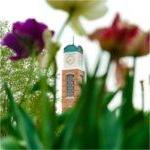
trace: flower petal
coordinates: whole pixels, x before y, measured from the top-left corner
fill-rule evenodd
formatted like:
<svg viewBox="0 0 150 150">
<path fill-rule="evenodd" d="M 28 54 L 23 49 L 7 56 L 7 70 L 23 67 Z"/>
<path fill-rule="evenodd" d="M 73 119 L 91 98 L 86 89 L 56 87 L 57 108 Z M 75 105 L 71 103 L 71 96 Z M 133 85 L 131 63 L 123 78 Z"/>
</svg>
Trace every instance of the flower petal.
<svg viewBox="0 0 150 150">
<path fill-rule="evenodd" d="M 18 22 L 14 23 L 13 26 L 13 32 L 20 35 L 20 34 L 23 35 L 30 37 L 35 39 L 40 38 L 43 32 L 47 27 L 47 26 L 42 23 L 38 23 L 35 19 L 30 19 L 26 20 L 24 23 Z"/>
<path fill-rule="evenodd" d="M 145 35 L 141 45 L 141 48 L 139 53 L 143 55 L 150 54 L 150 32 L 146 33 L 145 34 Z"/>
<path fill-rule="evenodd" d="M 86 32 L 82 26 L 78 18 L 77 17 L 73 17 L 71 20 L 70 25 L 71 23 L 71 27 L 72 27 L 74 31 L 80 35 L 85 35 L 86 33 Z"/>
<path fill-rule="evenodd" d="M 119 26 L 122 22 L 121 23 L 120 15 L 117 13 L 113 21 L 112 26 L 113 27 L 119 27 Z"/>
<path fill-rule="evenodd" d="M 53 8 L 57 9 L 61 9 L 65 11 L 70 12 L 70 11 L 74 4 L 74 0 L 70 0 L 72 1 L 68 0 L 70 1 L 64 0 L 59 1 L 61 0 L 56 1 L 58 0 L 54 1 L 55 0 L 47 0 L 48 4 L 50 4 Z"/>
<path fill-rule="evenodd" d="M 105 5 L 104 4 L 105 1 L 103 0 L 96 0 L 94 1 L 89 1 L 85 3 L 84 8 L 82 14 L 85 18 L 89 20 L 93 20 L 103 16 L 107 11 L 107 9 Z"/>
<path fill-rule="evenodd" d="M 4 38 L 2 42 L 2 45 L 4 45 L 8 47 L 13 50 L 16 54 L 16 56 L 14 56 L 11 57 L 14 61 L 17 57 L 17 59 L 20 58 L 26 58 L 29 54 L 29 52 L 25 47 L 18 39 L 16 35 L 12 33 L 8 33 Z"/>
<path fill-rule="evenodd" d="M 24 49 L 23 45 L 19 42 L 16 35 L 12 33 L 8 33 L 4 38 L 2 42 L 2 45 L 4 45 L 10 48 L 11 49 L 13 49 L 17 54 L 21 54 L 22 49 Z"/>
</svg>

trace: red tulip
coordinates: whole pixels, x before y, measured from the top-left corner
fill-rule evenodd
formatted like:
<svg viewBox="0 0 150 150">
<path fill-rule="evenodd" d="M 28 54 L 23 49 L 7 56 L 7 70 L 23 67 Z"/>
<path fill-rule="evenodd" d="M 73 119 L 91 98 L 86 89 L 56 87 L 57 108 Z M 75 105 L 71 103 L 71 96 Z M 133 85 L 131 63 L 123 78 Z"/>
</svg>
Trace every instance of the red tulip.
<svg viewBox="0 0 150 150">
<path fill-rule="evenodd" d="M 128 24 L 128 23 L 121 21 L 119 14 L 117 14 L 111 26 L 109 27 L 97 29 L 97 30 L 88 37 L 92 40 L 98 40 L 102 48 L 103 49 L 107 51 L 111 54 L 113 58 L 116 58 L 126 56 L 140 56 L 148 54 L 150 49 L 150 33 L 146 33 L 140 30 L 137 26 Z"/>
<path fill-rule="evenodd" d="M 129 55 L 139 56 L 146 55 L 149 53 L 150 53 L 150 33 L 147 33 L 141 32 L 137 34 L 137 36 L 131 39 L 127 38 L 124 42 L 123 47 L 122 45 L 122 50 L 127 51 L 125 52 Z"/>
</svg>

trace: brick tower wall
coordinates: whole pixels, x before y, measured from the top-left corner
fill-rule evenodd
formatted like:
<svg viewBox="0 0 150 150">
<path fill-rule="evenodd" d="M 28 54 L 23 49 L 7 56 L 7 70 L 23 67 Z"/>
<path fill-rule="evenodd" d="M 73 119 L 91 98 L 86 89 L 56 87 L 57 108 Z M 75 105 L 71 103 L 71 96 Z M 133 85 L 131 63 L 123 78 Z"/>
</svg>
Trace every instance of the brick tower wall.
<svg viewBox="0 0 150 150">
<path fill-rule="evenodd" d="M 78 69 L 74 69 L 70 70 L 63 70 L 62 73 L 62 111 L 64 111 L 68 108 L 72 107 L 76 102 L 76 100 L 77 100 L 80 93 L 80 85 L 79 85 L 82 81 L 84 77 L 84 71 L 82 71 Z M 72 97 L 67 97 L 67 75 L 69 74 L 73 74 L 74 76 L 74 96 Z"/>
</svg>

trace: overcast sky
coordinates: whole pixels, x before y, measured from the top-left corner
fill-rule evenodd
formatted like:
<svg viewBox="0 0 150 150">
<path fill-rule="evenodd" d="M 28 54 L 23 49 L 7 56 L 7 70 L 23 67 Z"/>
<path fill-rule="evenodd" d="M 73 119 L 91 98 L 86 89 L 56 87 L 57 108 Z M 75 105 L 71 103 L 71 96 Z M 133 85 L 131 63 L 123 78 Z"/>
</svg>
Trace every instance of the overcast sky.
<svg viewBox="0 0 150 150">
<path fill-rule="evenodd" d="M 35 18 L 39 21 L 46 23 L 49 27 L 49 28 L 54 30 L 58 32 L 66 17 L 66 13 L 50 8 L 44 0 L 0 0 L 0 20 L 9 20 L 10 24 L 16 21 L 23 21 L 28 18 Z M 84 19 L 81 20 L 85 28 L 89 33 L 95 30 L 96 28 L 109 25 L 117 11 L 120 13 L 123 19 L 130 21 L 132 23 L 136 24 L 146 31 L 150 30 L 150 0 L 107 0 L 108 12 L 103 18 L 91 22 Z M 88 60 L 90 70 L 93 70 L 96 57 L 99 52 L 99 48 L 96 42 L 91 42 L 84 37 L 79 37 L 72 31 L 70 27 L 67 27 L 64 32 L 64 34 L 61 39 L 62 46 L 61 50 L 58 55 L 59 73 L 63 64 L 62 58 L 63 50 L 62 52 L 63 47 L 68 44 L 72 43 L 72 37 L 75 36 L 75 44 L 83 46 L 85 56 Z M 150 108 L 150 84 L 148 78 L 150 71 L 150 55 L 138 59 L 137 69 L 135 97 L 134 100 L 135 106 L 139 108 L 141 107 L 141 98 L 140 85 L 139 80 L 145 80 L 145 95 L 146 103 L 145 101 L 146 109 Z M 114 81 L 109 84 L 110 89 L 114 89 Z M 129 59 L 126 60 L 130 64 L 133 62 Z"/>
</svg>

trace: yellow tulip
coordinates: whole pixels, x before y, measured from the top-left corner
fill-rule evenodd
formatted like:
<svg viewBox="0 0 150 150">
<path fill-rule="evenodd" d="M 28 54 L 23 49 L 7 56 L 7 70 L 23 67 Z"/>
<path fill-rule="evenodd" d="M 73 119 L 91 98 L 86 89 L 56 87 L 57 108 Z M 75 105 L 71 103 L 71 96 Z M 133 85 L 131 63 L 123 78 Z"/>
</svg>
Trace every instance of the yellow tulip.
<svg viewBox="0 0 150 150">
<path fill-rule="evenodd" d="M 62 10 L 67 12 L 71 16 L 70 19 L 70 23 L 72 27 L 77 33 L 81 34 L 85 34 L 85 30 L 83 28 L 80 22 L 80 18 L 81 16 L 84 17 L 89 20 L 93 20 L 103 16 L 106 13 L 107 9 L 106 10 L 105 1 L 107 0 L 47 0 L 48 4 L 53 7 L 53 8 Z"/>
</svg>

